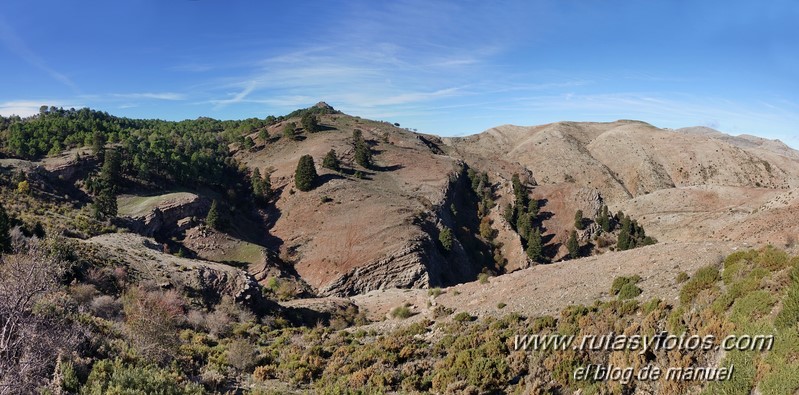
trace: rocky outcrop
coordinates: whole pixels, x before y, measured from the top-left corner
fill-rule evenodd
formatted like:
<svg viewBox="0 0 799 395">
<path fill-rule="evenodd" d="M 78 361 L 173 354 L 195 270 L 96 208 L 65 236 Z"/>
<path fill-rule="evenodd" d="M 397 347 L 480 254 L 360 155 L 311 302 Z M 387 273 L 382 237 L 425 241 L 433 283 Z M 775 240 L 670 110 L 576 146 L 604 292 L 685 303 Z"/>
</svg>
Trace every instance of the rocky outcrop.
<svg viewBox="0 0 799 395">
<path fill-rule="evenodd" d="M 100 259 L 124 262 L 133 278 L 140 282 L 148 282 L 166 288 L 172 288 L 179 291 L 194 303 L 204 305 L 213 305 L 225 297 L 229 297 L 238 303 L 249 307 L 253 310 L 262 312 L 276 308 L 276 304 L 263 297 L 260 286 L 254 277 L 245 271 L 231 266 L 203 260 L 183 258 L 163 253 L 160 244 L 151 239 L 128 233 L 117 233 L 97 236 L 84 242 L 88 245 L 102 246 L 100 250 L 93 249 Z"/>
<path fill-rule="evenodd" d="M 53 180 L 58 180 L 72 183 L 84 178 L 91 172 L 96 169 L 98 164 L 96 158 L 90 156 L 82 157 L 71 156 L 71 157 L 62 156 L 51 160 L 45 160 L 43 166 L 48 173 L 49 178 Z"/>
<path fill-rule="evenodd" d="M 195 225 L 194 217 L 202 217 L 206 214 L 210 206 L 208 199 L 189 193 L 163 195 L 159 197 L 153 197 L 154 201 L 150 209 L 131 213 L 122 216 L 126 226 L 138 234 L 150 237 L 157 235 L 166 235 L 185 230 Z"/>
<path fill-rule="evenodd" d="M 367 292 L 371 290 L 390 288 L 423 288 L 428 286 L 429 276 L 425 262 L 428 261 L 424 246 L 429 240 L 421 239 L 417 240 L 410 240 L 407 246 L 387 256 L 376 261 L 356 268 L 340 277 L 319 291 L 323 295 L 348 296 Z"/>
</svg>

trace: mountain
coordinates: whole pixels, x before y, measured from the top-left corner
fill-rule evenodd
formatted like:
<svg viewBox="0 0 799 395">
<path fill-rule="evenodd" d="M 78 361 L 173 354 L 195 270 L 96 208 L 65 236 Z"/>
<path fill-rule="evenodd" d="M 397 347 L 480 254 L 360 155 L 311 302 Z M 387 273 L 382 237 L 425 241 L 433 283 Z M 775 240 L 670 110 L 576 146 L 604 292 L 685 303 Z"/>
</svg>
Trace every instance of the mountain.
<svg viewBox="0 0 799 395">
<path fill-rule="evenodd" d="M 32 370 L 0 351 L 0 393 L 13 385 L 31 393 L 46 386 L 71 393 L 119 392 L 132 385 L 150 392 L 183 393 L 254 391 L 285 393 L 411 392 L 456 393 L 740 393 L 790 393 L 798 389 L 793 331 L 799 316 L 797 284 L 799 221 L 799 153 L 779 142 L 748 136 L 730 136 L 708 128 L 662 129 L 640 121 L 562 122 L 530 127 L 502 125 L 465 138 L 416 133 L 392 123 L 349 116 L 321 103 L 286 115 L 239 121 L 219 121 L 208 118 L 175 122 L 121 118 L 95 111 L 50 108 L 31 118 L 0 118 L 0 249 L 0 326 L 12 321 L 26 324 L 11 335 L 16 352 L 37 367 Z M 611 350 L 524 352 L 512 348 L 514 334 L 648 334 L 663 331 L 715 335 L 769 333 L 779 337 L 773 352 L 758 354 L 701 350 L 654 351 L 642 354 Z M 592 364 L 639 366 L 644 362 L 660 367 L 735 364 L 738 376 L 730 382 L 719 382 L 572 380 L 575 369 Z"/>
</svg>

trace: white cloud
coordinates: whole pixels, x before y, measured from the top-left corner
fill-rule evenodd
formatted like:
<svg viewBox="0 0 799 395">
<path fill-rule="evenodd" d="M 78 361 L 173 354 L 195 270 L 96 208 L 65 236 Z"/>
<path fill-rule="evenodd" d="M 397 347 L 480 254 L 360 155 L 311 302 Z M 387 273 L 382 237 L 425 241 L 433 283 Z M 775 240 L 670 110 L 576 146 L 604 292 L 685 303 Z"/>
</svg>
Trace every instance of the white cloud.
<svg viewBox="0 0 799 395">
<path fill-rule="evenodd" d="M 44 100 L 40 101 L 22 100 L 17 101 L 11 101 L 0 103 L 0 115 L 5 116 L 17 115 L 21 117 L 26 117 L 38 114 L 41 106 L 43 105 L 70 108 L 81 108 L 81 105 L 67 104 L 58 100 Z"/>
</svg>

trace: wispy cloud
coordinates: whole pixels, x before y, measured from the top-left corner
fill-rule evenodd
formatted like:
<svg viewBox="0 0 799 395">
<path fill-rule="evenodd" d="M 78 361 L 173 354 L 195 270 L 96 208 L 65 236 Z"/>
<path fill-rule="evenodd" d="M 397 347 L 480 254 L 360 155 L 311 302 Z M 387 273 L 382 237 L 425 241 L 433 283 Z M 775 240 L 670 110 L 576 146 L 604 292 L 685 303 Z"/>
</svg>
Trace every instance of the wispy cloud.
<svg viewBox="0 0 799 395">
<path fill-rule="evenodd" d="M 47 65 L 45 61 L 28 47 L 26 43 L 19 37 L 11 26 L 0 15 L 0 40 L 7 48 L 32 66 L 44 72 L 54 79 L 67 86 L 76 92 L 79 91 L 78 87 L 69 77 Z"/>
<path fill-rule="evenodd" d="M 176 101 L 185 100 L 187 96 L 185 94 L 172 92 L 145 92 L 141 93 L 117 93 L 109 95 L 115 98 L 130 99 L 152 99 L 159 100 Z"/>
<path fill-rule="evenodd" d="M 42 105 L 70 108 L 72 107 L 77 108 L 83 107 L 82 105 L 70 104 L 60 100 L 43 100 L 39 101 L 29 100 L 21 100 L 19 101 L 9 101 L 0 103 L 0 115 L 5 116 L 17 115 L 21 117 L 27 117 L 33 115 L 38 114 Z"/>
</svg>

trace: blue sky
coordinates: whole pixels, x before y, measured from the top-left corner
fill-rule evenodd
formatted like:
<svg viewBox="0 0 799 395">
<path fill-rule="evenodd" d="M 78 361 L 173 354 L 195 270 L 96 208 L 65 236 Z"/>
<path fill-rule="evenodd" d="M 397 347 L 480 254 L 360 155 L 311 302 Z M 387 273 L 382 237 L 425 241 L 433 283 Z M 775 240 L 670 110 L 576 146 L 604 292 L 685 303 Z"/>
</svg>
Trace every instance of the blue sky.
<svg viewBox="0 0 799 395">
<path fill-rule="evenodd" d="M 501 124 L 533 125 L 563 120 L 600 121 L 639 119 L 661 127 L 707 125 L 732 134 L 747 133 L 778 139 L 799 148 L 799 8 L 794 1 L 615 1 L 611 0 L 491 1 L 282 1 L 148 0 L 67 2 L 51 0 L 33 1 L 4 1 L 0 17 L 0 114 L 31 115 L 43 104 L 77 108 L 87 106 L 123 116 L 178 120 L 205 116 L 226 120 L 282 114 L 323 100 L 348 114 L 400 123 L 406 127 L 443 135 L 468 135 Z"/>
</svg>

